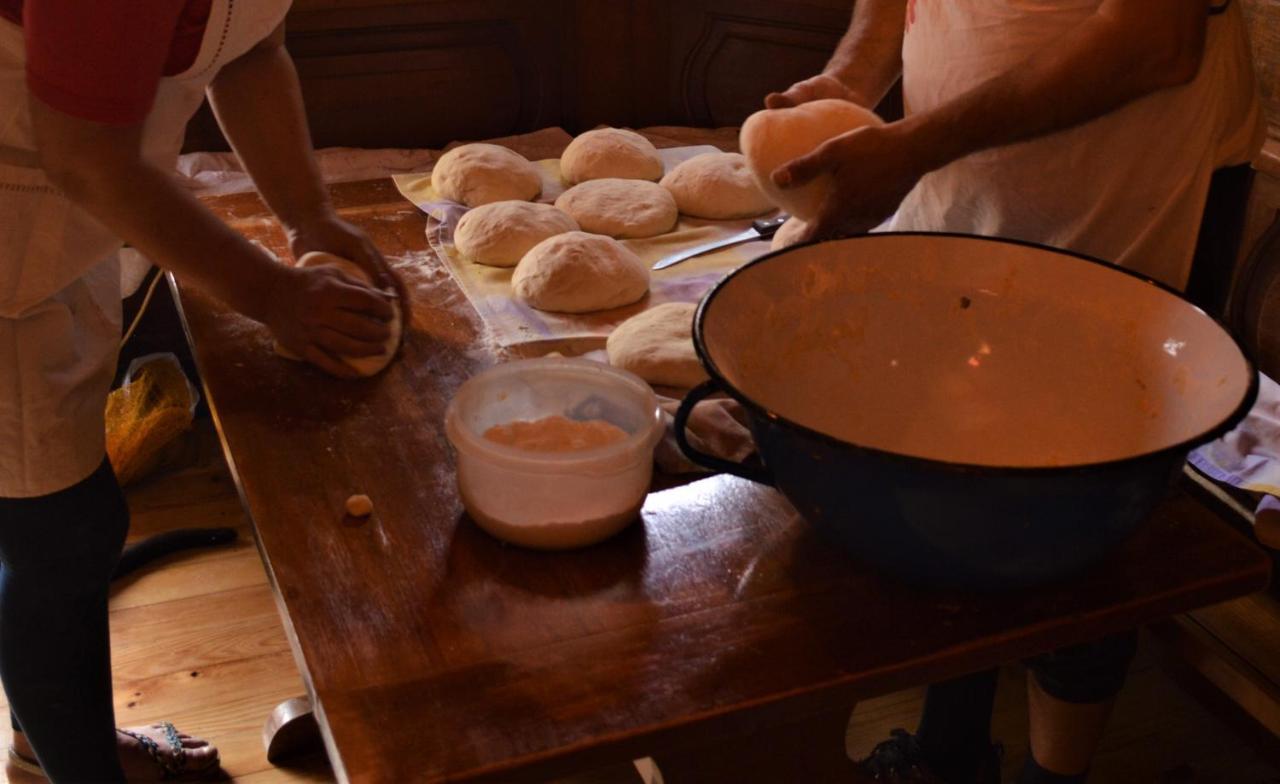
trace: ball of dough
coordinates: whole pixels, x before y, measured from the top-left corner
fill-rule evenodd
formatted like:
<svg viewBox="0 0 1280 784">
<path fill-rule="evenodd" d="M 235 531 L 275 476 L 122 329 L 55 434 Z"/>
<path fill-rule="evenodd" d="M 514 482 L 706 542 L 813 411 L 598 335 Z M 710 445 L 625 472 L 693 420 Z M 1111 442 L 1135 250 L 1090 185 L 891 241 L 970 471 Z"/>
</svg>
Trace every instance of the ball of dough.
<svg viewBox="0 0 1280 784">
<path fill-rule="evenodd" d="M 625 321 L 612 332 L 607 340 L 606 348 L 610 364 L 634 373 L 651 384 L 683 388 L 691 388 L 706 380 L 708 376 L 696 353 L 692 337 L 693 320 L 697 305 L 682 303 L 667 303 L 647 310 Z"/>
<path fill-rule="evenodd" d="M 366 377 L 376 375 L 389 365 L 394 358 L 399 348 L 403 329 L 403 321 L 400 301 L 392 300 L 393 317 L 389 325 L 391 334 L 386 341 L 383 354 L 367 357 L 353 358 L 343 357 L 342 361 L 362 376 Z M 372 279 L 363 268 L 351 261 L 332 254 L 320 252 L 312 252 L 304 255 L 297 263 L 298 267 L 308 267 L 329 266 L 337 268 L 341 272 L 367 286 L 372 286 Z M 302 360 L 277 343 L 273 346 L 276 353 L 285 358 L 293 360 Z"/>
<path fill-rule="evenodd" d="M 773 204 L 756 183 L 743 155 L 736 153 L 709 153 L 694 157 L 678 165 L 662 179 L 661 185 L 672 193 L 681 214 L 712 220 L 728 220 L 755 217 L 773 211 Z"/>
<path fill-rule="evenodd" d="M 657 150 L 651 142 L 639 134 L 629 130 L 609 128 L 586 132 L 573 140 L 562 155 L 560 164 L 563 180 L 572 185 L 595 179 L 614 178 L 656 181 L 663 176 L 664 166 Z"/>
<path fill-rule="evenodd" d="M 463 257 L 476 263 L 498 267 L 514 267 L 531 248 L 549 237 L 579 229 L 577 223 L 567 214 L 551 205 L 520 201 L 504 201 L 485 205 L 469 211 L 459 221 L 453 236 L 454 245 Z"/>
<path fill-rule="evenodd" d="M 669 191 L 656 183 L 634 180 L 612 178 L 589 181 L 573 187 L 561 195 L 554 205 L 572 217 L 585 232 L 605 235 L 619 239 L 629 239 L 653 237 L 671 231 L 678 221 L 679 211 L 674 198 Z"/>
<path fill-rule="evenodd" d="M 581 232 L 570 232 L 549 238 L 536 246 L 521 260 L 513 275 L 512 283 L 516 296 L 536 309 L 564 313 L 583 313 L 612 309 L 637 302 L 646 295 L 649 285 L 649 270 L 639 257 L 624 245 L 609 237 Z"/>
<path fill-rule="evenodd" d="M 742 126 L 740 144 L 758 184 L 774 204 L 791 214 L 805 220 L 817 218 L 831 186 L 830 175 L 823 175 L 802 186 L 784 190 L 774 185 L 771 175 L 779 167 L 812 151 L 831 138 L 864 126 L 884 124 L 882 120 L 872 112 L 853 103 L 835 98 L 806 103 L 796 107 L 756 112 Z"/>
<path fill-rule="evenodd" d="M 781 250 L 799 243 L 801 234 L 808 228 L 808 224 L 800 219 L 792 216 L 779 228 L 772 239 L 771 246 L 772 251 Z"/>
<path fill-rule="evenodd" d="M 458 147 L 444 154 L 435 165 L 432 172 L 432 186 L 441 197 L 473 208 L 496 202 L 510 200 L 531 201 L 541 193 L 542 181 L 537 167 L 518 153 L 500 146 L 488 144 L 466 144 Z"/>
</svg>

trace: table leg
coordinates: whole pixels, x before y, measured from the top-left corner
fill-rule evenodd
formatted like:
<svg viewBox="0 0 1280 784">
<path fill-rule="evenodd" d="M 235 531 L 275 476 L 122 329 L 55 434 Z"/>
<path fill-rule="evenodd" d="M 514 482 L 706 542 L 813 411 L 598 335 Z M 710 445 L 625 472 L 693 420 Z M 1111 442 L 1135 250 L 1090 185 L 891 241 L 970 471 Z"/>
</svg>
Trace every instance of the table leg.
<svg viewBox="0 0 1280 784">
<path fill-rule="evenodd" d="M 263 731 L 263 739 L 268 761 L 277 764 L 304 755 L 323 750 L 323 741 L 308 697 L 302 696 L 281 702 L 270 714 Z"/>
<path fill-rule="evenodd" d="M 786 782 L 805 782 L 809 784 L 850 784 L 861 781 L 846 750 L 845 738 L 853 706 L 815 714 L 785 725 L 764 727 L 736 737 L 653 757 L 664 784 L 703 784 L 707 782 L 733 782 L 737 784 L 782 784 Z"/>
</svg>

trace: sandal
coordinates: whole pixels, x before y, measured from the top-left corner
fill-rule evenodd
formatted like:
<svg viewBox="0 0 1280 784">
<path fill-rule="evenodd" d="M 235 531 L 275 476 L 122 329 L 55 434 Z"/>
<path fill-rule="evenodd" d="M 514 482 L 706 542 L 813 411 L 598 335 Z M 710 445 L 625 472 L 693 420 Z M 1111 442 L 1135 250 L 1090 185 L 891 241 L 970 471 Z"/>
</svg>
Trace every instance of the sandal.
<svg viewBox="0 0 1280 784">
<path fill-rule="evenodd" d="M 198 768 L 190 767 L 190 759 L 175 726 L 167 721 L 155 726 L 163 732 L 166 749 L 150 737 L 141 733 L 125 729 L 117 729 L 116 732 L 134 740 L 144 749 L 161 772 L 160 780 L 171 780 L 184 777 L 190 778 L 207 774 L 218 769 L 220 761 L 217 755 L 212 756 L 207 763 Z M 21 753 L 11 746 L 8 751 L 9 762 L 16 768 L 26 773 L 44 777 L 44 772 L 38 760 Z"/>
</svg>

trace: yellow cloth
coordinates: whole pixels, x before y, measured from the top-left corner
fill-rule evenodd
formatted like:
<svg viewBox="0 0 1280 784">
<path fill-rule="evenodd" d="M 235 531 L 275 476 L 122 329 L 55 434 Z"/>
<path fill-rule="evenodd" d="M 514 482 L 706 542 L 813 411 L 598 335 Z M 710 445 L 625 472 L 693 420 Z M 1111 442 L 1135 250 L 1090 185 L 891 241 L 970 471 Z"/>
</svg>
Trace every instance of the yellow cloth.
<svg viewBox="0 0 1280 784">
<path fill-rule="evenodd" d="M 695 302 L 728 273 L 768 251 L 768 241 L 751 242 L 711 253 L 651 274 L 650 295 L 632 306 L 596 313 L 576 315 L 549 313 L 536 310 L 513 298 L 510 283 L 513 270 L 483 266 L 459 259 L 452 244 L 452 231 L 466 208 L 442 200 L 432 187 L 430 173 L 399 175 L 392 179 L 404 197 L 435 219 L 428 228 L 428 240 L 488 327 L 491 339 L 504 346 L 563 339 L 604 338 L 622 321 L 650 307 L 669 302 Z M 650 267 L 662 258 L 685 249 L 744 232 L 753 221 L 705 221 L 682 216 L 674 232 L 647 239 L 623 241 Z M 565 189 L 557 159 L 536 162 L 543 176 L 543 192 L 538 201 L 551 204 Z M 713 147 L 699 146 L 659 150 L 667 170 L 694 156 L 719 150 Z"/>
</svg>

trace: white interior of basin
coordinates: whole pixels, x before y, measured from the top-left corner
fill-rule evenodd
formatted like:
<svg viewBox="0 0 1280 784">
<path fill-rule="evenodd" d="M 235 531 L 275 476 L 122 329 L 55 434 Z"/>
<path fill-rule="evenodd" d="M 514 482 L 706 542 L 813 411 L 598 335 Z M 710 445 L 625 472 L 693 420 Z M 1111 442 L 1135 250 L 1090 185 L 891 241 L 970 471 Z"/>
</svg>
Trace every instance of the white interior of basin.
<svg viewBox="0 0 1280 784">
<path fill-rule="evenodd" d="M 703 320 L 703 336 L 710 358 L 729 383 L 763 407 L 791 421 L 851 443 L 902 454 L 973 465 L 1019 467 L 1082 465 L 1149 453 L 1197 437 L 1221 423 L 1240 405 L 1251 383 L 1249 365 L 1230 336 L 1202 312 L 1156 286 L 1104 266 L 1038 248 L 967 238 L 887 235 L 864 237 L 798 249 L 742 270 L 717 293 Z"/>
</svg>

